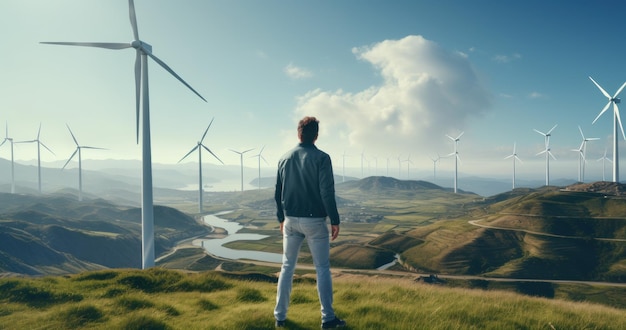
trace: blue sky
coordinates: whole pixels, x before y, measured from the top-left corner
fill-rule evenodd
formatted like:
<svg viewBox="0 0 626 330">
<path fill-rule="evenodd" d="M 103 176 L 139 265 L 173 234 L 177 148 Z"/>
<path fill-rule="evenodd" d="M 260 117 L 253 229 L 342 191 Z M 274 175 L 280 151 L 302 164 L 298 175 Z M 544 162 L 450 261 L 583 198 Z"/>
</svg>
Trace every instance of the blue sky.
<svg viewBox="0 0 626 330">
<path fill-rule="evenodd" d="M 325 1 L 275 1 L 135 0 L 140 39 L 153 45 L 153 52 L 207 99 L 203 102 L 153 61 L 149 63 L 153 162 L 176 163 L 198 142 L 213 117 L 214 121 L 203 142 L 227 164 L 239 164 L 239 155 L 228 150 L 256 149 L 247 154 L 254 155 L 265 145 L 263 155 L 273 169 L 280 155 L 297 143 L 296 122 L 304 115 L 316 115 L 322 124 L 318 146 L 332 156 L 335 167 L 340 169 L 345 154 L 346 167 L 360 168 L 361 153 L 369 160 L 369 174 L 385 174 L 388 158 L 394 175 L 398 172 L 398 158 L 411 160 L 411 172 L 432 171 L 432 157 L 453 153 L 454 144 L 448 137 L 464 133 L 459 143 L 460 171 L 467 175 L 510 176 L 512 163 L 503 159 L 512 152 L 514 142 L 522 162 L 517 164 L 517 176 L 543 178 L 545 158 L 535 155 L 544 149 L 543 138 L 533 130 L 547 131 L 555 125 L 550 146 L 557 160 L 551 161 L 551 177 L 577 178 L 577 149 L 581 142 L 579 124 L 587 137 L 601 138 L 587 145 L 587 177 L 602 176 L 600 161 L 606 147 L 611 157 L 612 114 L 609 110 L 592 126 L 592 122 L 608 101 L 587 77 L 591 76 L 612 95 L 626 80 L 624 35 L 626 5 L 619 1 Z M 35 139 L 41 122 L 41 139 L 55 154 L 42 150 L 42 161 L 64 163 L 76 148 L 65 125 L 70 126 L 80 144 L 109 150 L 84 150 L 83 159 L 139 159 L 141 152 L 135 141 L 134 85 L 133 76 L 134 51 L 45 45 L 39 41 L 75 41 L 128 42 L 132 40 L 127 0 L 5 0 L 0 2 L 0 23 L 3 54 L 0 66 L 0 124 L 8 123 L 9 136 L 17 141 Z M 35 145 L 15 145 L 16 162 L 36 159 Z M 437 171 L 453 171 L 453 158 L 441 159 Z M 9 147 L 0 147 L 1 158 L 10 158 Z M 246 166 L 256 167 L 256 160 L 245 158 Z M 205 163 L 218 163 L 204 155 Z"/>
</svg>

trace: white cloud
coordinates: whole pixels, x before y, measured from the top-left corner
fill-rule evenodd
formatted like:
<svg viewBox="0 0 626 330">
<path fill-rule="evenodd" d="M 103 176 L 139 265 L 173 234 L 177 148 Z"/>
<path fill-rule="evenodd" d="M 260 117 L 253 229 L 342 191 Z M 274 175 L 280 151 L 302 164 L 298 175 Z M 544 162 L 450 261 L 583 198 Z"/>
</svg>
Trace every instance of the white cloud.
<svg viewBox="0 0 626 330">
<path fill-rule="evenodd" d="M 309 78 L 313 76 L 313 74 L 310 70 L 300 67 L 296 66 L 292 63 L 289 63 L 284 69 L 284 71 L 287 75 L 288 76 L 293 79 L 304 79 Z"/>
<path fill-rule="evenodd" d="M 534 91 L 535 92 L 531 92 L 528 96 L 528 98 L 532 99 L 536 99 L 544 97 L 545 95 L 542 94 L 538 92 Z"/>
<path fill-rule="evenodd" d="M 296 118 L 308 115 L 317 116 L 320 121 L 320 143 L 325 140 L 340 152 L 346 148 L 361 150 L 371 154 L 386 155 L 402 153 L 435 153 L 450 147 L 446 134 L 456 134 L 463 130 L 469 118 L 483 115 L 491 105 L 491 96 L 478 78 L 466 56 L 462 56 L 458 52 L 445 50 L 436 43 L 419 36 L 408 36 L 399 40 L 386 40 L 373 45 L 352 49 L 358 59 L 368 62 L 378 71 L 383 80 L 381 84 L 352 94 L 341 90 L 334 91 L 314 90 L 300 97 L 295 112 Z"/>
<path fill-rule="evenodd" d="M 501 63 L 506 63 L 510 62 L 514 60 L 518 60 L 522 58 L 521 54 L 515 53 L 511 55 L 495 55 L 493 59 L 494 59 L 494 61 Z"/>
</svg>

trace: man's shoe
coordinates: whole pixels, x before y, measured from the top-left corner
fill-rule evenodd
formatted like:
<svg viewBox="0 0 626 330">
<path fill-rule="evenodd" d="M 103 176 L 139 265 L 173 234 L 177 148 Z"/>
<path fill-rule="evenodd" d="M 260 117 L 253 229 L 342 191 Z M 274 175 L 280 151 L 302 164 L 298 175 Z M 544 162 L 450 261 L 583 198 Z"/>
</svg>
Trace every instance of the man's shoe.
<svg viewBox="0 0 626 330">
<path fill-rule="evenodd" d="M 346 322 L 336 317 L 332 320 L 331 321 L 325 322 L 322 323 L 322 327 L 323 329 L 332 328 L 337 328 L 344 327 L 346 326 Z"/>
<path fill-rule="evenodd" d="M 276 320 L 275 325 L 276 328 L 282 327 L 286 327 L 285 326 L 286 321 L 285 320 L 279 321 L 281 320 Z"/>
</svg>

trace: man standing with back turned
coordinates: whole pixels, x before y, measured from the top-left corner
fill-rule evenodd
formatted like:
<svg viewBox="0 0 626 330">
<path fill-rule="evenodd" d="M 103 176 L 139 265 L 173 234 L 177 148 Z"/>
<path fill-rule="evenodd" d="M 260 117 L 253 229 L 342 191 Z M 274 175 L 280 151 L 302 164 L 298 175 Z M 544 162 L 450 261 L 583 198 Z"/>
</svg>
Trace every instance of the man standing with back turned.
<svg viewBox="0 0 626 330">
<path fill-rule="evenodd" d="M 291 294 L 293 277 L 301 244 L 306 239 L 315 265 L 317 278 L 317 289 L 321 307 L 322 328 L 331 328 L 344 327 L 346 322 L 336 317 L 332 306 L 333 302 L 332 282 L 330 268 L 330 248 L 329 233 L 326 217 L 330 217 L 331 227 L 330 236 L 334 241 L 339 233 L 340 220 L 336 205 L 333 174 L 330 156 L 313 145 L 318 138 L 319 122 L 315 117 L 304 117 L 298 124 L 298 136 L 301 142 L 281 158 L 278 164 L 275 198 L 277 206 L 277 216 L 283 236 L 283 248 L 282 267 L 278 281 L 275 311 L 276 327 L 284 327 Z"/>
</svg>

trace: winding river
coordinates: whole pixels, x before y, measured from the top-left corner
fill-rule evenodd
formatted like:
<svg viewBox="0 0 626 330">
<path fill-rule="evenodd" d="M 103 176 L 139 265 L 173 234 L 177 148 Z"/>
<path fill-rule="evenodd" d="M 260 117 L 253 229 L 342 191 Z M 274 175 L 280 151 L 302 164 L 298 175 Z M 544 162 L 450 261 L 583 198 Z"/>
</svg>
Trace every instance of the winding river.
<svg viewBox="0 0 626 330">
<path fill-rule="evenodd" d="M 260 240 L 269 236 L 250 233 L 237 233 L 243 226 L 236 222 L 223 219 L 217 216 L 227 213 L 229 211 L 205 216 L 203 219 L 206 225 L 225 229 L 228 233 L 227 237 L 216 239 L 202 239 L 194 240 L 193 244 L 202 247 L 211 254 L 222 258 L 233 259 L 245 259 L 279 263 L 282 261 L 282 255 L 277 253 L 273 253 L 249 250 L 237 250 L 224 247 L 223 244 L 234 241 L 243 240 Z"/>
</svg>

